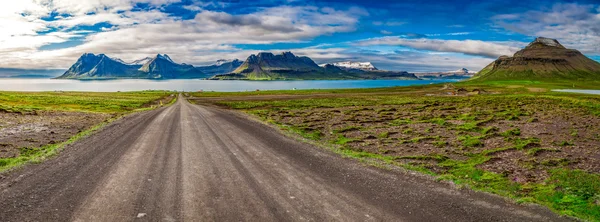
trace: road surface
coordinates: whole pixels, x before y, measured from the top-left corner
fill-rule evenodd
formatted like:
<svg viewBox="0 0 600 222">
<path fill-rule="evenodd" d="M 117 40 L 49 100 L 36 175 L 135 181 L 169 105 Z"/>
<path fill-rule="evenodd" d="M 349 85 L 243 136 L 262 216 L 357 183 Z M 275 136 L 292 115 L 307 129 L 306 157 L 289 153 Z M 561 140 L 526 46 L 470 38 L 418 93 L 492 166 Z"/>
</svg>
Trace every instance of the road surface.
<svg viewBox="0 0 600 222">
<path fill-rule="evenodd" d="M 453 189 L 448 185 L 406 173 L 365 166 L 354 160 L 342 158 L 325 150 L 283 136 L 276 130 L 230 111 L 190 104 L 182 97 L 174 105 L 131 115 L 113 123 L 91 136 L 70 145 L 58 156 L 40 164 L 28 166 L 4 176 L 0 181 L 0 221 L 280 221 L 556 221 L 565 220 L 540 207 L 515 205 L 501 198 L 477 192 Z"/>
</svg>

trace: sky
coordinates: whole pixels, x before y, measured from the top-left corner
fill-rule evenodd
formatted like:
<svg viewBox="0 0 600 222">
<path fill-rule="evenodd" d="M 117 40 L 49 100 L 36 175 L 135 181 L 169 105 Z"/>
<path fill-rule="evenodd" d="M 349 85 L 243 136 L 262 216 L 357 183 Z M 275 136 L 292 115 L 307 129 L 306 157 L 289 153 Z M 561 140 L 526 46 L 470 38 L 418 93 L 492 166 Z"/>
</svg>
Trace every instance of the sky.
<svg viewBox="0 0 600 222">
<path fill-rule="evenodd" d="M 0 69 L 66 69 L 84 53 L 103 53 L 111 57 L 129 61 L 165 53 L 177 62 L 198 65 L 209 65 L 220 59 L 246 59 L 249 55 L 264 51 L 276 53 L 290 51 L 297 55 L 308 56 L 320 64 L 343 61 L 371 62 L 380 69 L 416 72 L 449 71 L 463 68 L 478 71 L 501 55 L 511 55 L 539 36 L 554 38 L 568 48 L 575 48 L 596 61 L 600 61 L 600 0 L 564 1 L 503 0 L 481 1 L 451 0 L 389 1 L 328 0 L 320 1 L 276 0 L 239 0 L 217 1 L 166 0 L 0 0 Z"/>
</svg>

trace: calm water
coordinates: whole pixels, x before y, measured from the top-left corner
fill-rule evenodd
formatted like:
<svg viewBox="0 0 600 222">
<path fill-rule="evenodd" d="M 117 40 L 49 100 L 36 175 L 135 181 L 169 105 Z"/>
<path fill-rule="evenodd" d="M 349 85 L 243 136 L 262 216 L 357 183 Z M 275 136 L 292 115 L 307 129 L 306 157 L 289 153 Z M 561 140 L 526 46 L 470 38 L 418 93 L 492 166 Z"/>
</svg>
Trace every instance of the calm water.
<svg viewBox="0 0 600 222">
<path fill-rule="evenodd" d="M 552 91 L 561 92 L 565 92 L 578 93 L 589 94 L 600 95 L 600 90 L 591 90 L 573 89 L 560 89 L 558 90 L 554 90 Z"/>
<path fill-rule="evenodd" d="M 269 90 L 304 89 L 326 89 L 349 88 L 371 88 L 401 86 L 418 85 L 447 82 L 454 82 L 458 80 L 318 80 L 296 81 L 227 81 L 205 80 L 107 80 L 90 81 L 70 80 L 42 79 L 0 79 L 0 91 L 53 91 L 57 90 L 66 91 L 90 91 L 105 92 L 126 91 L 159 90 L 197 91 L 201 90 L 212 91 L 233 92 L 238 91 Z"/>
</svg>

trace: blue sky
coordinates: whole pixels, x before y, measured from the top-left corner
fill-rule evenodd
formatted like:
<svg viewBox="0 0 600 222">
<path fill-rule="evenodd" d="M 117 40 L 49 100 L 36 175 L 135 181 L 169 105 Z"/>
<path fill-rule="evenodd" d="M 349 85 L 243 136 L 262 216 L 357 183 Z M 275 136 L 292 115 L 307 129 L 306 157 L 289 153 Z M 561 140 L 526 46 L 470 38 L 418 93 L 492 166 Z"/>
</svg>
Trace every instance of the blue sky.
<svg viewBox="0 0 600 222">
<path fill-rule="evenodd" d="M 419 72 L 455 70 L 464 67 L 477 71 L 501 55 L 511 54 L 525 46 L 537 36 L 556 38 L 565 46 L 579 50 L 593 59 L 600 60 L 600 5 L 599 1 L 546 1 L 514 0 L 490 1 L 351 1 L 336 0 L 316 1 L 274 0 L 243 1 L 139 0 L 105 0 L 91 1 L 69 0 L 19 0 L 0 7 L 0 68 L 35 69 L 67 68 L 84 52 L 100 53 L 130 61 L 161 53 L 169 54 L 175 61 L 198 65 L 210 64 L 219 59 L 244 59 L 251 54 L 263 51 L 279 52 L 284 50 L 311 57 L 318 63 L 345 61 L 369 61 L 382 69 Z"/>
</svg>

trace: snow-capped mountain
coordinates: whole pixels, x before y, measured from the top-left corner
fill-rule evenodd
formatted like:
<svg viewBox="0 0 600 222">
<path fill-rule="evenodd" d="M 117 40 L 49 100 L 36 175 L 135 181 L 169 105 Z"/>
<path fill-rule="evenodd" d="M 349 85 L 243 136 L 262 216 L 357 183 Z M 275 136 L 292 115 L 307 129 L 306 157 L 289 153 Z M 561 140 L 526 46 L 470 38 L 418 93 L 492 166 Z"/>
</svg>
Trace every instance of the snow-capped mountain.
<svg viewBox="0 0 600 222">
<path fill-rule="evenodd" d="M 166 54 L 159 54 L 154 57 L 137 60 L 131 63 L 126 63 L 122 60 L 117 58 L 111 58 L 103 54 L 96 55 L 91 53 L 85 53 L 61 76 L 56 78 L 75 79 L 95 79 L 118 78 L 137 78 L 160 79 L 175 79 L 206 78 L 211 76 L 203 73 L 195 67 L 184 63 L 180 64 L 176 63 Z"/>
<path fill-rule="evenodd" d="M 208 75 L 226 74 L 231 72 L 239 67 L 243 62 L 237 59 L 231 60 L 220 59 L 215 63 L 213 65 L 196 67 L 199 70 Z"/>
<path fill-rule="evenodd" d="M 227 63 L 234 62 L 234 61 L 236 62 L 240 60 L 237 59 L 233 60 L 225 59 L 220 59 L 216 61 L 217 62 L 212 65 L 219 66 L 220 66 Z"/>
<path fill-rule="evenodd" d="M 421 78 L 469 78 L 476 74 L 478 72 L 473 71 L 469 71 L 469 70 L 465 68 L 462 68 L 457 70 L 451 71 L 434 72 L 418 73 L 413 73 L 417 76 Z"/>
<path fill-rule="evenodd" d="M 342 68 L 349 69 L 357 69 L 369 71 L 379 70 L 370 62 L 361 62 L 345 61 L 347 62 L 342 62 L 332 63 L 332 65 Z M 321 67 L 323 67 L 328 64 L 322 64 Z"/>
<path fill-rule="evenodd" d="M 472 71 L 471 71 L 465 68 L 461 68 L 461 69 L 453 71 L 444 72 L 444 73 L 448 73 L 463 74 L 475 74 L 478 72 Z"/>
</svg>

